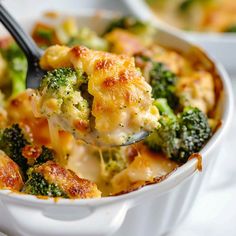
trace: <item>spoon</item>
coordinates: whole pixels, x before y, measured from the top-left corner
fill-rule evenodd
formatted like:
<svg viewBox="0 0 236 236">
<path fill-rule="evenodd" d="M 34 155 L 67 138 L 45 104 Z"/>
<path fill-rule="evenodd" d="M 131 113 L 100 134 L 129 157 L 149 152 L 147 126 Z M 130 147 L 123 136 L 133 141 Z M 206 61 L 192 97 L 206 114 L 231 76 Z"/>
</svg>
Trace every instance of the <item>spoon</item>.
<svg viewBox="0 0 236 236">
<path fill-rule="evenodd" d="M 32 39 L 22 28 L 15 20 L 2 4 L 0 1 L 0 20 L 5 27 L 9 32 L 15 40 L 24 53 L 27 59 L 28 65 L 26 81 L 26 88 L 31 88 L 35 89 L 39 87 L 41 79 L 45 73 L 45 71 L 40 68 L 39 63 L 40 57 L 42 56 L 43 52 L 37 46 Z M 141 131 L 138 133 L 136 133 L 129 138 L 130 139 L 126 142 L 120 145 L 121 146 L 125 146 L 133 144 L 142 140 L 148 136 L 149 132 L 145 131 Z M 115 146 L 117 145 L 112 145 Z"/>
</svg>

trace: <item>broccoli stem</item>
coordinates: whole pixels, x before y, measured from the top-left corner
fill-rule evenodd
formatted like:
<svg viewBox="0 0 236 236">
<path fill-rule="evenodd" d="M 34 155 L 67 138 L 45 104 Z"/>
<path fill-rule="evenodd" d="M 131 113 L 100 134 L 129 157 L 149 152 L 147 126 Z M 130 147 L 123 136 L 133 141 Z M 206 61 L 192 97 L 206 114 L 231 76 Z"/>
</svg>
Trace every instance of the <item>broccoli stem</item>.
<svg viewBox="0 0 236 236">
<path fill-rule="evenodd" d="M 173 111 L 168 104 L 167 99 L 161 98 L 157 99 L 156 99 L 153 104 L 157 107 L 161 114 L 162 115 L 166 115 L 171 118 L 174 118 L 175 120 L 176 117 Z"/>
</svg>

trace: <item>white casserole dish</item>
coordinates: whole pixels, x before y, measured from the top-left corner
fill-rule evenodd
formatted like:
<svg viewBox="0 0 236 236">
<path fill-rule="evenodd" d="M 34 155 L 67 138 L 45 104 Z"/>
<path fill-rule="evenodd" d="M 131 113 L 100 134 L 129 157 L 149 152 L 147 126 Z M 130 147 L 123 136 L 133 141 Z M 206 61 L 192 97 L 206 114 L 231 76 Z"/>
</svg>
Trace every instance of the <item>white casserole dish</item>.
<svg viewBox="0 0 236 236">
<path fill-rule="evenodd" d="M 158 27 L 164 28 L 168 29 L 172 31 L 179 31 L 179 34 L 182 34 L 182 36 L 204 48 L 209 54 L 214 57 L 223 64 L 228 71 L 235 73 L 236 71 L 235 59 L 236 49 L 236 34 L 228 33 L 214 33 L 188 32 L 179 30 L 176 28 L 172 27 L 164 22 L 159 20 L 145 2 L 144 0 L 123 0 L 126 5 L 127 5 L 129 9 L 135 16 L 140 18 L 144 20 L 147 20 L 153 23 Z"/>
<path fill-rule="evenodd" d="M 75 200 L 61 199 L 56 201 L 53 199 L 40 199 L 34 196 L 15 193 L 7 190 L 0 190 L 0 231 L 10 236 L 66 236 L 86 236 L 107 235 L 118 230 L 115 235 L 119 235 L 128 236 L 133 235 L 137 236 L 146 235 L 160 235 L 172 230 L 183 218 L 193 204 L 195 198 L 205 178 L 214 162 L 221 146 L 219 143 L 225 134 L 231 118 L 233 110 L 233 96 L 230 81 L 226 73 L 220 64 L 216 64 L 218 73 L 222 79 L 224 90 L 222 94 L 222 102 L 220 108 L 222 116 L 222 125 L 201 152 L 203 159 L 203 172 L 199 173 L 196 169 L 198 163 L 196 159 L 192 159 L 178 169 L 164 181 L 157 184 L 147 186 L 139 190 L 126 194 L 114 197 L 110 197 L 99 199 Z M 112 12 L 95 12 L 91 10 L 77 12 L 73 15 L 78 19 L 79 25 L 88 26 L 98 31 L 102 30 L 114 15 Z M 157 40 L 163 45 L 183 52 L 187 52 L 193 48 L 191 44 L 171 33 L 164 30 L 159 30 Z M 22 23 L 28 31 L 35 19 L 22 19 Z M 124 221 L 123 227 L 120 227 Z M 201 55 L 205 56 L 198 50 Z"/>
</svg>

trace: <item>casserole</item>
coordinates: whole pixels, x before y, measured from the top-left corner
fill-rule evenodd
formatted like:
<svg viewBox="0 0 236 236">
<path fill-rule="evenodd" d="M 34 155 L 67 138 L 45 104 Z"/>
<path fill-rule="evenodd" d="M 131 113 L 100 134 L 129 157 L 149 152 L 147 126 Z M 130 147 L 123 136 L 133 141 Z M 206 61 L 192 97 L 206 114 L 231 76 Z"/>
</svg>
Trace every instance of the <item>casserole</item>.
<svg viewBox="0 0 236 236">
<path fill-rule="evenodd" d="M 155 227 L 151 232 L 160 234 L 169 231 L 182 218 L 193 202 L 204 176 L 207 173 L 206 170 L 202 176 L 198 176 L 196 169 L 198 162 L 196 159 L 192 159 L 178 169 L 164 181 L 156 185 L 147 186 L 139 190 L 123 195 L 98 199 L 77 200 L 57 199 L 39 199 L 33 196 L 14 193 L 7 190 L 1 190 L 0 193 L 1 204 L 0 227 L 2 231 L 10 235 L 103 235 L 113 232 L 120 227 L 125 218 L 127 211 L 135 206 L 141 205 L 139 208 L 145 208 L 145 212 L 155 208 L 156 210 L 151 210 L 150 214 L 154 213 L 155 217 L 150 215 L 150 225 L 137 224 L 137 219 L 134 227 L 125 228 L 122 234 L 133 235 L 143 235 L 142 230 L 148 228 Z M 229 123 L 232 112 L 232 93 L 229 80 L 223 68 L 217 64 L 217 70 L 223 82 L 222 103 L 219 107 L 222 121 L 222 125 L 204 148 L 201 153 L 203 157 L 203 166 L 205 169 L 211 166 L 214 162 L 217 152 L 217 144 L 219 140 L 225 132 Z M 87 25 L 97 30 L 102 29 L 113 16 L 113 14 L 108 12 L 99 12 L 99 20 L 94 25 L 94 11 L 83 11 L 76 16 L 80 25 Z M 179 37 L 159 29 L 157 40 L 166 46 L 187 53 L 192 47 L 191 45 Z M 128 223 L 132 217 L 133 221 L 138 215 L 145 217 L 141 212 L 131 213 L 128 214 L 126 221 Z M 200 50 L 196 49 L 196 54 L 206 57 Z M 150 206 L 142 206 L 142 203 L 148 201 Z M 137 214 L 133 218 L 132 214 Z M 118 236 L 122 233 L 118 231 Z M 14 227 L 11 226 L 13 221 Z"/>
<path fill-rule="evenodd" d="M 167 28 L 173 31 L 178 32 L 184 37 L 193 42 L 203 47 L 210 55 L 214 57 L 219 61 L 231 72 L 235 72 L 235 66 L 233 60 L 233 56 L 235 56 L 231 53 L 236 51 L 236 35 L 233 33 L 226 33 L 204 32 L 198 32 L 194 31 L 190 32 L 183 31 L 169 25 L 163 21 L 159 20 L 154 14 L 145 2 L 144 0 L 139 0 L 135 1 L 129 0 L 124 0 L 124 2 L 128 7 L 134 15 L 144 20 L 147 20 L 154 23 L 159 27 Z"/>
</svg>

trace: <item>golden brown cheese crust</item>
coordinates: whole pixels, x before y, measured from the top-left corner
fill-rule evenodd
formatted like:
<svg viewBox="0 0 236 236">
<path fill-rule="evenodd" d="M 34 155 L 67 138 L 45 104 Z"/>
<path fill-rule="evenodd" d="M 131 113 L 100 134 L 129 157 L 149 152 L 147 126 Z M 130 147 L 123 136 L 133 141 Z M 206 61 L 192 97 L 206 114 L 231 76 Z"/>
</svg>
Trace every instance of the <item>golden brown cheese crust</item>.
<svg viewBox="0 0 236 236">
<path fill-rule="evenodd" d="M 20 169 L 17 164 L 8 157 L 4 152 L 0 151 L 0 189 L 8 189 L 16 191 L 20 191 L 22 188 L 24 183 L 23 182 L 22 177 L 20 171 Z"/>
<path fill-rule="evenodd" d="M 67 67 L 71 67 L 72 65 L 68 56 L 68 54 L 70 50 L 71 49 L 65 46 L 54 45 L 56 46 L 51 46 L 50 49 L 47 49 L 44 54 L 40 61 L 40 65 L 43 69 L 47 70 L 51 70 L 56 68 Z"/>
<path fill-rule="evenodd" d="M 78 198 L 82 199 L 87 198 L 99 198 L 101 195 L 101 193 L 97 188 L 96 184 L 88 180 L 78 177 L 73 171 L 65 169 L 56 163 L 52 161 L 49 161 L 39 166 L 34 169 L 36 172 L 41 174 L 48 182 L 49 183 L 53 183 L 60 187 L 69 197 L 70 198 Z"/>
<path fill-rule="evenodd" d="M 61 66 L 67 66 L 71 63 L 74 68 L 82 70 L 88 75 L 88 91 L 93 97 L 92 114 L 95 118 L 95 131 L 92 139 L 96 136 L 97 141 L 95 142 L 108 144 L 120 144 L 125 142 L 129 136 L 142 130 L 150 131 L 158 125 L 158 111 L 156 107 L 152 105 L 151 91 L 151 87 L 145 80 L 140 71 L 135 66 L 134 59 L 124 55 L 117 55 L 105 52 L 91 50 L 82 46 L 77 46 L 69 50 L 64 47 L 52 46 L 46 50 L 45 54 L 41 60 L 41 65 L 44 69 L 53 68 L 57 68 Z M 76 123 L 72 122 L 71 126 L 76 129 L 77 127 Z M 65 64 L 63 64 L 64 58 L 70 59 Z M 62 54 L 62 63 L 59 59 Z M 63 54 L 66 50 L 69 54 Z M 56 57 L 48 55 L 57 55 Z M 95 141 L 90 140 L 92 144 Z M 79 124 L 79 131 L 81 127 Z M 63 53 L 60 52 L 62 49 Z"/>
</svg>

